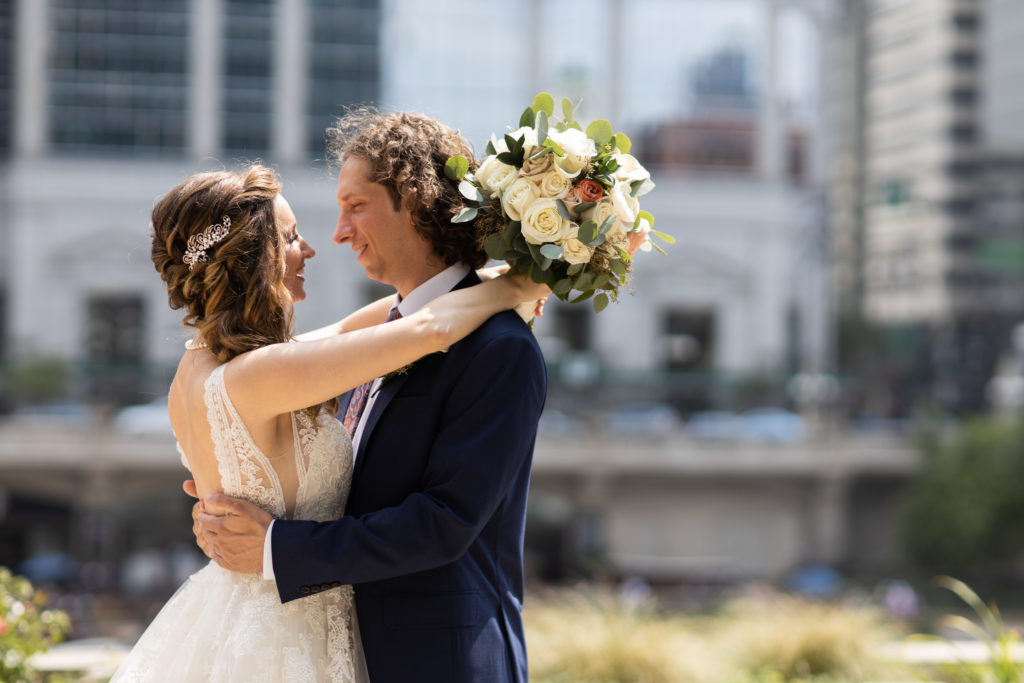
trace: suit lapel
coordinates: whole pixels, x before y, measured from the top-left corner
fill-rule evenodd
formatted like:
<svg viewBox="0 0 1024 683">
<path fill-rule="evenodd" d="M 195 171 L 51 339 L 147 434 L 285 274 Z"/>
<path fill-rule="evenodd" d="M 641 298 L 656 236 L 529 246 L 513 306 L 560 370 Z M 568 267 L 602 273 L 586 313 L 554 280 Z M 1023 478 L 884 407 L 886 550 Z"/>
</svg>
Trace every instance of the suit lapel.
<svg viewBox="0 0 1024 683">
<path fill-rule="evenodd" d="M 385 409 L 407 381 L 411 372 L 415 372 L 415 366 L 407 373 L 403 373 L 389 379 L 382 384 L 376 399 L 369 414 L 364 414 L 363 419 L 368 420 L 365 424 L 357 453 L 353 479 L 357 477 L 368 454 L 367 446 L 370 442 L 372 433 Z M 453 291 L 477 284 L 481 282 L 475 271 L 471 270 L 464 278 L 453 287 Z M 343 398 L 346 407 L 351 391 L 349 395 Z"/>
<path fill-rule="evenodd" d="M 362 419 L 366 420 L 356 457 L 355 469 L 353 475 L 353 479 L 358 475 L 366 458 L 367 445 L 370 441 L 373 431 L 383 412 L 391 401 L 408 379 L 409 375 L 408 373 L 395 376 L 382 383 L 375 401 L 369 413 L 363 415 Z"/>
</svg>

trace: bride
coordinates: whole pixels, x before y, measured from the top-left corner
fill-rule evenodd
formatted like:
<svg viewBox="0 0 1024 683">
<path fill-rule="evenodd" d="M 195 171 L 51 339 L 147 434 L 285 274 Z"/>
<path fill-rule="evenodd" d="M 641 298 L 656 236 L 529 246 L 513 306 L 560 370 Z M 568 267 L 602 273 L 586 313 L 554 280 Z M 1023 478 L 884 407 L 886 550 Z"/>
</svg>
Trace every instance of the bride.
<svg viewBox="0 0 1024 683">
<path fill-rule="evenodd" d="M 272 171 L 256 164 L 240 172 L 203 173 L 189 178 L 161 199 L 152 211 L 152 259 L 167 288 L 172 309 L 185 309 L 185 324 L 196 329 L 180 361 L 169 394 L 169 412 L 183 461 L 192 473 L 200 497 L 215 491 L 250 500 L 277 518 L 325 521 L 342 516 L 352 475 L 351 439 L 336 418 L 337 395 L 461 340 L 495 313 L 545 296 L 550 291 L 521 277 L 505 275 L 440 297 L 413 315 L 384 324 L 395 297 L 384 298 L 319 331 L 293 338 L 291 304 L 304 299 L 303 265 L 316 253 L 298 233 L 295 218 Z M 339 586 L 299 601 L 281 604 L 274 582 L 225 570 L 212 562 L 188 579 L 153 620 L 112 681 L 353 681 L 353 642 L 350 627 L 352 587 Z"/>
</svg>

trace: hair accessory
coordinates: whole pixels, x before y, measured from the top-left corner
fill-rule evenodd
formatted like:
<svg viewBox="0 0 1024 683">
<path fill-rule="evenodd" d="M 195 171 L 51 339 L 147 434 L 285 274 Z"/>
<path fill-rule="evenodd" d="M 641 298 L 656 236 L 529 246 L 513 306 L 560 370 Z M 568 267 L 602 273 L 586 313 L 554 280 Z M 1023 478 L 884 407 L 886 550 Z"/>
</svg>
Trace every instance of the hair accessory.
<svg viewBox="0 0 1024 683">
<path fill-rule="evenodd" d="M 186 252 L 183 259 L 184 263 L 189 266 L 189 271 L 192 271 L 196 263 L 207 262 L 206 250 L 218 243 L 228 236 L 231 223 L 230 217 L 224 215 L 220 224 L 209 225 L 204 231 L 192 236 L 188 239 Z"/>
</svg>

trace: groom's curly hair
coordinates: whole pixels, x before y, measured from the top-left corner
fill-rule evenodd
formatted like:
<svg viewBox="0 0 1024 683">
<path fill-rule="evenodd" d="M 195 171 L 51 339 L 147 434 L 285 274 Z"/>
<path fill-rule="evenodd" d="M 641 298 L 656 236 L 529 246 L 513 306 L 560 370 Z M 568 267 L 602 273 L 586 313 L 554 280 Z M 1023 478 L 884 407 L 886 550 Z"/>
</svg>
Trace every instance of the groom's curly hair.
<svg viewBox="0 0 1024 683">
<path fill-rule="evenodd" d="M 470 162 L 470 171 L 475 171 L 478 165 L 468 142 L 456 131 L 437 120 L 422 114 L 394 112 L 385 114 L 366 107 L 348 111 L 328 129 L 328 152 L 339 165 L 353 155 L 368 162 L 371 168 L 369 180 L 386 187 L 396 211 L 403 206 L 409 210 L 418 233 L 430 243 L 435 254 L 447 265 L 464 263 L 474 268 L 482 267 L 488 260 L 472 223 L 452 223 L 451 218 L 466 205 L 456 182 L 447 178 L 444 172 L 445 164 L 451 156 L 462 155 Z"/>
</svg>

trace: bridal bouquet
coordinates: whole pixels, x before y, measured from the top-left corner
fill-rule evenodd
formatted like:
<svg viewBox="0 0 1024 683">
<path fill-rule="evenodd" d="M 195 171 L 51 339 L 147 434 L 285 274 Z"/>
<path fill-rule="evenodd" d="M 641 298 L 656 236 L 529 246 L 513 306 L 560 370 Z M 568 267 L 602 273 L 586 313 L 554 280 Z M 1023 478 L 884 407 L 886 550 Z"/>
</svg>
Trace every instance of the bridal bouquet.
<svg viewBox="0 0 1024 683">
<path fill-rule="evenodd" d="M 672 237 L 653 230 L 654 216 L 639 208 L 639 198 L 655 187 L 648 172 L 630 153 L 630 140 L 623 132 L 614 133 L 608 120 L 596 120 L 583 129 L 574 117 L 574 106 L 568 98 L 561 101 L 562 120 L 553 119 L 554 101 L 550 94 L 540 93 L 520 117 L 519 128 L 499 138 L 493 135 L 486 148 L 487 156 L 474 173 L 469 173 L 469 161 L 460 155 L 448 159 L 445 175 L 458 182 L 466 206 L 451 219 L 456 223 L 474 221 L 487 254 L 493 259 L 509 261 L 517 269 L 528 273 L 535 282 L 548 284 L 558 298 L 575 303 L 593 297 L 593 307 L 598 313 L 617 297 L 619 287 L 627 282 L 636 248 L 665 252 L 650 240 L 652 235 L 672 244 Z"/>
</svg>

